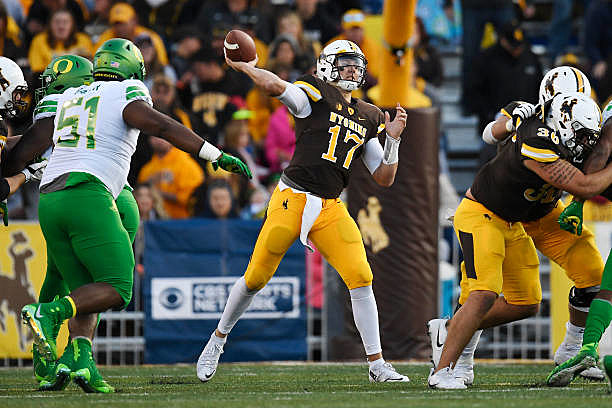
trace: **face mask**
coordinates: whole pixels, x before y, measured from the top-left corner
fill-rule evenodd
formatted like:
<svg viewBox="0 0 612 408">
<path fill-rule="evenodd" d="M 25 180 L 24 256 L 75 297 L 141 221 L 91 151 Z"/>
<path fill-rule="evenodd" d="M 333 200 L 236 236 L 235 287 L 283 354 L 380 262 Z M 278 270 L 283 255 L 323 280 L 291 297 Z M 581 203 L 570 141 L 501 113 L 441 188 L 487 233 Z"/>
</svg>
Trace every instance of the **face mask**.
<svg viewBox="0 0 612 408">
<path fill-rule="evenodd" d="M 167 0 L 146 0 L 146 1 L 149 5 L 150 6 L 154 8 L 164 4 L 165 3 L 169 1 Z"/>
</svg>

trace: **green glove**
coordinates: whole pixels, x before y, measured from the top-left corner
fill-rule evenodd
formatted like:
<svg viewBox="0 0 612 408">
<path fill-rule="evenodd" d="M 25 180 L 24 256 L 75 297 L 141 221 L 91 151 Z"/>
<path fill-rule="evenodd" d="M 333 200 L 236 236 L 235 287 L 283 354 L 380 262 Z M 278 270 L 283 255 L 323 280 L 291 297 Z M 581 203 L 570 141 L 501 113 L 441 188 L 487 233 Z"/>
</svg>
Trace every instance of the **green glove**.
<svg viewBox="0 0 612 408">
<path fill-rule="evenodd" d="M 2 216 L 3 222 L 5 226 L 8 226 L 8 216 L 7 201 L 6 199 L 0 202 L 0 215 Z"/>
<path fill-rule="evenodd" d="M 558 219 L 559 225 L 560 223 L 560 228 L 573 234 L 581 235 L 583 226 L 583 202 L 573 201 L 563 210 Z"/>
<path fill-rule="evenodd" d="M 216 171 L 219 167 L 224 170 L 230 172 L 244 175 L 250 179 L 252 178 L 252 174 L 250 170 L 246 164 L 239 159 L 226 153 L 222 153 L 222 156 L 217 160 L 212 162 L 213 169 Z"/>
</svg>

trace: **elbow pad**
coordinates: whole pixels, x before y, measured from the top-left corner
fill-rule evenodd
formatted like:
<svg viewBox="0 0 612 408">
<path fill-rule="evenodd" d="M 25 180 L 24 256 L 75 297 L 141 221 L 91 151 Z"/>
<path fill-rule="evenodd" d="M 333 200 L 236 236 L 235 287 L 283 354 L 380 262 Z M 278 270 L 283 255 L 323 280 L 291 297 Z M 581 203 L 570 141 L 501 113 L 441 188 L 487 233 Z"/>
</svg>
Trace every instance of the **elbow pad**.
<svg viewBox="0 0 612 408">
<path fill-rule="evenodd" d="M 288 83 L 283 93 L 277 98 L 287 107 L 291 114 L 299 118 L 304 118 L 310 115 L 312 108 L 304 91 L 294 84 Z"/>
<path fill-rule="evenodd" d="M 483 131 L 482 136 L 483 141 L 488 144 L 490 145 L 494 145 L 500 142 L 499 141 L 499 140 L 494 137 L 492 133 L 492 128 L 495 122 L 494 121 L 490 122 L 489 122 Z M 507 122 L 511 123 L 511 120 Z"/>
</svg>

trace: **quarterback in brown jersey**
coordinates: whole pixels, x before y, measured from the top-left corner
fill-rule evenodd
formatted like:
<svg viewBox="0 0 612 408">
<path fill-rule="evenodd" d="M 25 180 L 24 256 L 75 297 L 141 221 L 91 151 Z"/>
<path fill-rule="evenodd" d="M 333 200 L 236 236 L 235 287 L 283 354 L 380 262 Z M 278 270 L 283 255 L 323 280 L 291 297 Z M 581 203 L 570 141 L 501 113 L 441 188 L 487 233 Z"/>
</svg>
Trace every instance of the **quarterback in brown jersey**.
<svg viewBox="0 0 612 408">
<path fill-rule="evenodd" d="M 602 277 L 604 263 L 595 242 L 594 234 L 587 227 L 578 235 L 559 228 L 558 218 L 566 206 L 559 200 L 544 217 L 539 219 L 522 223 L 526 233 L 533 239 L 536 249 L 563 268 L 574 284 L 570 291 L 568 305 L 570 318 L 566 325 L 566 336 L 554 354 L 554 363 L 560 364 L 575 356 L 579 352 L 590 304 L 597 294 Z M 537 107 L 526 102 L 514 101 L 502 108 L 496 120 L 488 124 L 483 132 L 483 140 L 489 144 L 497 144 L 501 153 L 505 143 L 516 141 L 515 129 L 517 124 L 537 114 L 543 122 L 543 111 L 551 112 L 549 107 L 553 97 L 559 93 L 580 92 L 588 96 L 592 93 L 588 78 L 579 70 L 573 67 L 561 66 L 553 69 L 546 74 L 541 83 L 539 95 L 540 105 Z M 455 377 L 463 377 L 467 386 L 474 382 L 473 358 L 482 330 L 477 330 L 457 361 L 454 371 Z M 601 140 L 596 148 L 587 158 L 584 153 L 571 158 L 572 164 L 587 174 L 600 169 L 606 164 L 600 160 L 600 154 L 607 155 L 608 150 L 603 151 Z M 432 349 L 432 362 L 437 365 L 443 345 L 438 339 L 445 338 L 446 327 L 449 323 L 447 319 L 433 319 L 428 323 Z M 601 380 L 605 377 L 603 371 L 595 366 L 580 373 L 587 378 Z M 463 289 L 459 304 L 465 301 L 467 283 L 465 278 L 462 282 Z"/>
<path fill-rule="evenodd" d="M 582 93 L 566 93 L 555 96 L 550 105 L 550 115 L 545 115 L 545 123 L 537 117 L 530 118 L 520 124 L 512 141 L 504 146 L 495 158 L 482 167 L 458 208 L 454 220 L 454 227 L 464 254 L 461 307 L 451 321 L 438 364 L 429 379 L 430 387 L 445 389 L 462 389 L 466 387 L 464 379 L 456 377 L 453 369 L 460 354 L 476 330 L 494 326 L 527 317 L 537 312 L 541 297 L 537 254 L 532 240 L 526 233 L 522 223 L 541 219 L 553 210 L 563 190 L 585 199 L 604 190 L 612 180 L 612 165 L 592 174 L 586 175 L 572 163 L 576 158 L 587 155 L 599 138 L 601 114 L 594 101 Z M 505 297 L 497 298 L 502 291 Z"/>
<path fill-rule="evenodd" d="M 197 377 L 204 382 L 209 381 L 215 374 L 227 335 L 250 304 L 256 293 L 264 287 L 274 274 L 283 256 L 297 238 L 306 246 L 309 238 L 327 260 L 338 272 L 349 289 L 355 323 L 361 337 L 369 365 L 369 381 L 374 382 L 407 382 L 409 378 L 398 373 L 382 357 L 377 308 L 372 288 L 372 272 L 368 263 L 359 229 L 338 197 L 348 182 L 353 164 L 357 158 L 362 160 L 378 184 L 388 187 L 393 183 L 397 168 L 400 137 L 406 122 L 406 112 L 398 104 L 393 121 L 376 107 L 350 95 L 363 84 L 367 61 L 357 45 L 347 40 L 337 40 L 325 47 L 318 59 L 316 76 L 305 75 L 292 84 L 282 80 L 273 73 L 255 67 L 256 60 L 248 63 L 225 60 L 229 66 L 248 75 L 260 89 L 281 101 L 296 119 L 296 147 L 292 160 L 285 170 L 270 200 L 265 219 L 245 274 L 233 286 L 217 328 L 211 335 L 199 358 L 197 365 Z"/>
</svg>

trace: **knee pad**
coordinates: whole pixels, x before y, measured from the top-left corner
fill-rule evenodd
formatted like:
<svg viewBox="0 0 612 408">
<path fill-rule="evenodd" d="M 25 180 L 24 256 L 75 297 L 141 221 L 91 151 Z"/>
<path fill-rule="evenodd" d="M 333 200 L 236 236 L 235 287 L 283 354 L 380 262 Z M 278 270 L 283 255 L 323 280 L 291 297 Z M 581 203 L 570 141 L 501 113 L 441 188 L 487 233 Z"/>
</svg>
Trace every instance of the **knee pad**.
<svg viewBox="0 0 612 408">
<path fill-rule="evenodd" d="M 267 283 L 272 276 L 268 276 L 268 272 L 256 267 L 248 269 L 244 276 L 245 283 L 248 290 L 256 292 L 262 289 Z"/>
<path fill-rule="evenodd" d="M 588 312 L 592 301 L 599 292 L 601 286 L 597 285 L 598 286 L 594 286 L 586 288 L 577 288 L 574 286 L 570 289 L 569 296 L 569 304 L 576 310 L 584 312 Z"/>
</svg>

